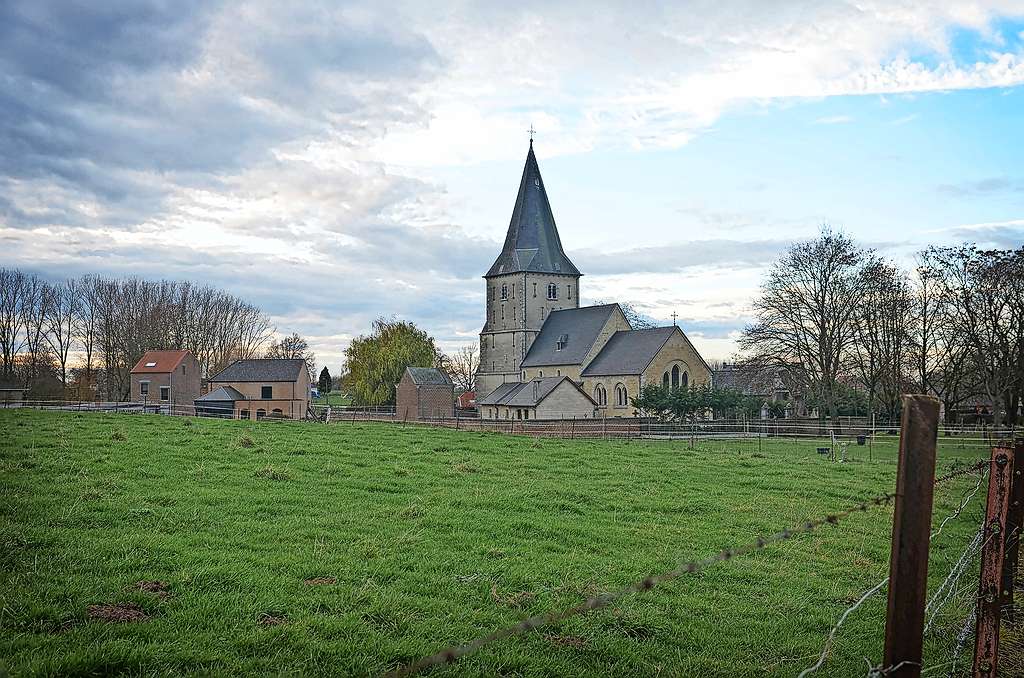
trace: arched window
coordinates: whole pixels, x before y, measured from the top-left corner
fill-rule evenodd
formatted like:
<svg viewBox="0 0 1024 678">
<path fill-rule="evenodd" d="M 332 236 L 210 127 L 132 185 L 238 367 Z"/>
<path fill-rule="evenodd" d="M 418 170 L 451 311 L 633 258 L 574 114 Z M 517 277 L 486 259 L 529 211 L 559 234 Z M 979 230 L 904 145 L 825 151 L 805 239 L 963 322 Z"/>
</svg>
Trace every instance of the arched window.
<svg viewBox="0 0 1024 678">
<path fill-rule="evenodd" d="M 595 388 L 595 396 L 594 398 L 598 405 L 603 407 L 607 405 L 607 394 L 605 389 L 602 384 L 598 384 Z"/>
<path fill-rule="evenodd" d="M 258 420 L 261 419 L 265 418 L 266 414 L 265 410 L 261 408 L 256 411 L 256 416 Z"/>
<path fill-rule="evenodd" d="M 671 387 L 674 389 L 678 388 L 680 379 L 680 373 L 678 365 L 673 365 L 671 372 Z"/>
<path fill-rule="evenodd" d="M 615 386 L 615 405 L 618 407 L 625 407 L 628 403 L 628 398 L 626 388 L 622 383 Z"/>
<path fill-rule="evenodd" d="M 276 416 L 283 416 L 283 412 L 282 409 L 281 409 L 276 408 L 272 410 L 272 414 Z"/>
<path fill-rule="evenodd" d="M 549 283 L 547 289 L 547 299 L 553 300 L 557 299 L 557 285 L 553 283 Z"/>
<path fill-rule="evenodd" d="M 670 379 L 669 374 L 667 371 L 663 374 L 662 383 L 663 388 L 668 388 L 670 384 Z"/>
<path fill-rule="evenodd" d="M 682 377 L 682 382 L 681 382 L 683 387 L 686 388 L 688 387 L 688 374 L 687 372 L 683 372 Z"/>
</svg>

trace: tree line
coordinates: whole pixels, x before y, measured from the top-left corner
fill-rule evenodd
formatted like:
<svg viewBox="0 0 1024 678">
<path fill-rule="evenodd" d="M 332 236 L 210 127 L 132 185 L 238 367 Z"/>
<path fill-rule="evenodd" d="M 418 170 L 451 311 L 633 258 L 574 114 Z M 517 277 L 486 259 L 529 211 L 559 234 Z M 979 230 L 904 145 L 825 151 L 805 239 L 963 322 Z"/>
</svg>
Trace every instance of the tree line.
<svg viewBox="0 0 1024 678">
<path fill-rule="evenodd" d="M 52 282 L 16 269 L 0 267 L 0 380 L 28 389 L 30 397 L 56 397 L 119 400 L 129 395 L 129 372 L 147 350 L 187 349 L 195 355 L 206 377 L 216 373 L 235 360 L 260 356 L 267 347 L 293 358 L 294 342 L 272 342 L 274 330 L 267 316 L 254 305 L 227 292 L 211 287 L 176 281 L 157 281 L 89 275 Z"/>
<path fill-rule="evenodd" d="M 923 391 L 942 400 L 948 420 L 958 408 L 983 405 L 997 424 L 1017 425 L 1024 388 L 1024 249 L 983 249 L 973 245 L 933 246 L 919 252 L 910 271 L 826 226 L 815 240 L 793 244 L 770 269 L 753 304 L 754 319 L 739 337 L 740 363 L 748 372 L 780 376 L 792 392 L 802 394 L 825 418 L 840 415 L 843 401 L 860 400 L 865 410 L 893 420 L 899 417 L 901 393 Z"/>
</svg>

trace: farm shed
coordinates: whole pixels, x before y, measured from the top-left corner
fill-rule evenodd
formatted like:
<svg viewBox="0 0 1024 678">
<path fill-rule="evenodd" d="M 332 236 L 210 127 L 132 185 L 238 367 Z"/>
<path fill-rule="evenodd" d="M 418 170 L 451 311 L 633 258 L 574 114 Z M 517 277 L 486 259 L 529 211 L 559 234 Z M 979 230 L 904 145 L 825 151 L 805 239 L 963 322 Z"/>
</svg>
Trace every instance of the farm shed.
<svg viewBox="0 0 1024 678">
<path fill-rule="evenodd" d="M 396 416 L 403 420 L 419 420 L 427 418 L 454 417 L 454 386 L 447 374 L 437 368 L 407 367 L 396 387 Z"/>
<path fill-rule="evenodd" d="M 220 389 L 228 387 L 242 397 L 234 401 L 233 411 L 238 419 L 261 419 L 265 417 L 300 419 L 305 418 L 310 402 L 310 378 L 306 363 L 303 359 L 249 359 L 236 361 L 209 380 L 209 395 Z"/>
</svg>

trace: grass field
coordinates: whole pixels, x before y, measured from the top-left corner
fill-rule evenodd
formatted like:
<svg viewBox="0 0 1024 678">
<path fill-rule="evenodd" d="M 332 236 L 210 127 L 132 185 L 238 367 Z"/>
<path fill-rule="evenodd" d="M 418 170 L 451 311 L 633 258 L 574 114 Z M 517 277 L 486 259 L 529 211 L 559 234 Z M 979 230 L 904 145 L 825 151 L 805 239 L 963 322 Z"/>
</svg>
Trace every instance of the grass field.
<svg viewBox="0 0 1024 678">
<path fill-rule="evenodd" d="M 861 456 L 846 464 L 830 463 L 815 453 L 813 443 L 716 443 L 689 451 L 685 442 L 566 441 L 378 424 L 256 423 L 144 416 L 23 411 L 0 411 L 0 662 L 12 675 L 127 674 L 375 674 L 537 612 L 561 606 L 820 515 L 894 488 L 895 439 L 874 446 L 872 463 Z M 792 676 L 815 661 L 828 631 L 843 610 L 887 574 L 892 508 L 884 507 L 624 600 L 621 604 L 524 637 L 504 640 L 431 675 L 667 675 Z M 820 676 L 864 675 L 866 658 L 880 662 L 885 592 L 850 616 Z M 930 588 L 937 587 L 972 536 L 982 514 L 983 491 L 933 544 Z M 966 606 L 945 611 L 926 640 L 926 667 L 947 664 Z M 935 521 L 952 512 L 977 479 L 966 477 L 941 485 L 936 495 Z M 940 452 L 940 472 L 981 457 L 981 452 L 948 444 Z M 99 619 L 116 603 L 144 621 L 116 622 Z"/>
</svg>

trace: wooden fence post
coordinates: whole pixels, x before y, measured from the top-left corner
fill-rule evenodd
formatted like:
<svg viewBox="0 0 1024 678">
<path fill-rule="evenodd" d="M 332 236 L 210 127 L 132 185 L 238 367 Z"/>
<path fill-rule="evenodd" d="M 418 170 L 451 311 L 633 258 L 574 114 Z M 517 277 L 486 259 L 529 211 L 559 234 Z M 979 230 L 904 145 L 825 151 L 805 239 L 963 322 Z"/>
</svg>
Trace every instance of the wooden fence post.
<svg viewBox="0 0 1024 678">
<path fill-rule="evenodd" d="M 1002 577 L 1002 596 L 1001 605 L 1007 622 L 1012 628 L 1016 624 L 1014 604 L 1014 588 L 1019 560 L 1019 542 L 1024 529 L 1024 438 L 1019 438 L 1015 441 L 1009 505 L 1004 543 L 1004 563 Z"/>
<path fill-rule="evenodd" d="M 991 677 L 997 675 L 998 651 L 1000 624 L 1000 606 L 1004 550 L 1014 453 L 1011 447 L 994 447 L 992 451 L 985 521 L 985 535 L 982 542 L 981 559 L 981 574 L 978 592 L 976 638 L 973 675 L 977 677 Z"/>
<path fill-rule="evenodd" d="M 885 645 L 882 665 L 885 675 L 918 678 L 921 672 L 924 619 L 927 588 L 927 574 L 932 511 L 939 408 L 939 400 L 925 395 L 903 395 L 902 400 L 902 425 L 900 439 L 890 562 L 888 600 L 885 631 Z"/>
</svg>

